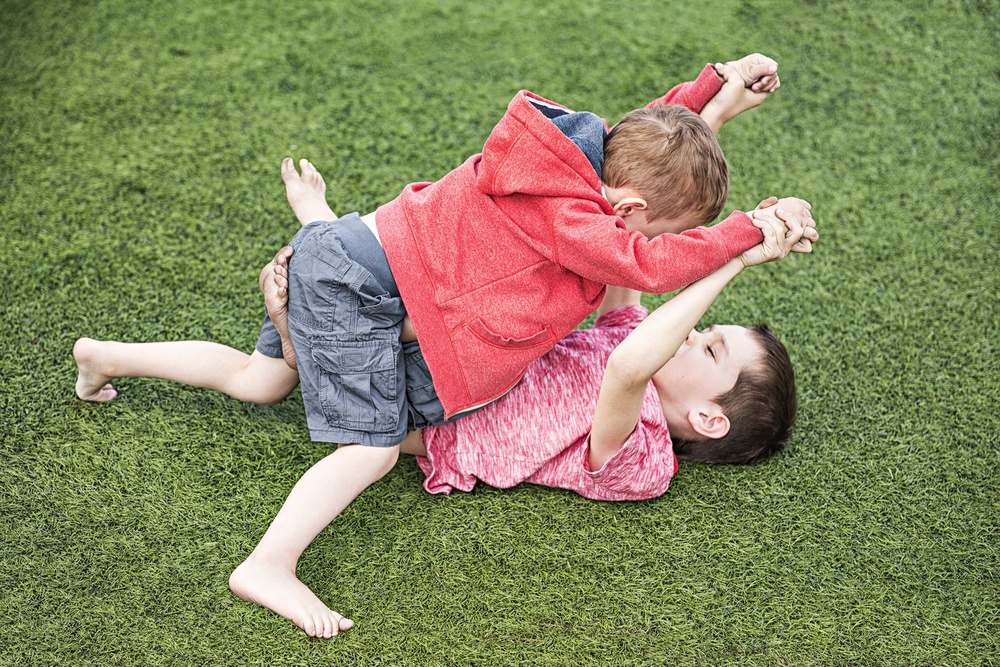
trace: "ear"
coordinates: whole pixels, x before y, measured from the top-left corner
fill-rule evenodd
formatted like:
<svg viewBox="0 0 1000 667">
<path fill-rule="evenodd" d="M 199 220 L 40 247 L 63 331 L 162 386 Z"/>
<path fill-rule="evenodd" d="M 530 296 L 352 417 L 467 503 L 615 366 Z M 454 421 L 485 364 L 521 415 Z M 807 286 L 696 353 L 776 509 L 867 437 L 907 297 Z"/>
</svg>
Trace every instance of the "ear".
<svg viewBox="0 0 1000 667">
<path fill-rule="evenodd" d="M 629 196 L 621 199 L 613 206 L 614 213 L 620 217 L 625 217 L 636 211 L 642 211 L 647 209 L 647 203 L 643 198 L 634 196 Z"/>
<path fill-rule="evenodd" d="M 689 411 L 687 415 L 688 422 L 694 432 L 707 439 L 719 439 L 727 435 L 731 427 L 730 421 L 722 411 L 721 407 L 713 403 L 703 407 Z"/>
</svg>

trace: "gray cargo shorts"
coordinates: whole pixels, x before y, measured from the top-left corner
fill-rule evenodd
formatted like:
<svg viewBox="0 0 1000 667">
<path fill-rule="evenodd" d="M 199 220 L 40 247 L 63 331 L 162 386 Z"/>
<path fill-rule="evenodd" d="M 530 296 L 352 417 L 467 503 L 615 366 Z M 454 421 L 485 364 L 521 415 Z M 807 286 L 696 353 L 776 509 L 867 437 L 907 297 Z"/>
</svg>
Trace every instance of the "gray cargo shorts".
<svg viewBox="0 0 1000 667">
<path fill-rule="evenodd" d="M 295 249 L 289 262 L 288 325 L 297 360 L 300 382 L 310 435 L 314 441 L 390 446 L 400 443 L 409 430 L 445 423 L 443 409 L 417 342 L 399 343 L 403 319 L 406 313 L 381 246 L 356 212 L 334 221 L 313 223 L 302 228 L 289 244 Z M 280 338 L 267 316 L 255 349 L 268 357 L 281 358 Z"/>
</svg>

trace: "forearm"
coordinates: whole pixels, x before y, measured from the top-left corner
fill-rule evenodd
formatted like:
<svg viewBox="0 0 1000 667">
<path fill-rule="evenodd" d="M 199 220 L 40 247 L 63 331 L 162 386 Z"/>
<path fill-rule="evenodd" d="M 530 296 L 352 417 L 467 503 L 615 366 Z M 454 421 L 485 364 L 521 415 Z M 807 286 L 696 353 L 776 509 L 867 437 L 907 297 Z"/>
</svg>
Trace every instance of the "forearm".
<svg viewBox="0 0 1000 667">
<path fill-rule="evenodd" d="M 703 108 L 699 115 L 709 126 L 714 134 L 717 135 L 725 123 L 730 119 L 725 116 L 724 110 L 720 103 L 714 102 L 715 98 L 712 99 Z"/>
<path fill-rule="evenodd" d="M 613 355 L 620 358 L 615 360 L 623 369 L 623 373 L 645 384 L 670 359 L 724 288 L 745 266 L 738 256 L 713 273 L 687 287 L 652 313 L 617 347 Z"/>
</svg>

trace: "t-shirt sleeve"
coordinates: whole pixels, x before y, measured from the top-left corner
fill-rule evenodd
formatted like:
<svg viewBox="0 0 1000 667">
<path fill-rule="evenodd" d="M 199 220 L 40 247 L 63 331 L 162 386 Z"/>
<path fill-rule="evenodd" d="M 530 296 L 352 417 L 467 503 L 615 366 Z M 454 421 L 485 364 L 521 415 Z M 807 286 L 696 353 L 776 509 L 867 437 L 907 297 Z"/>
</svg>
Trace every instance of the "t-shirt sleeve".
<svg viewBox="0 0 1000 667">
<path fill-rule="evenodd" d="M 586 476 L 610 496 L 625 500 L 639 500 L 657 497 L 665 493 L 678 467 L 666 429 L 653 427 L 640 421 L 636 429 L 616 454 L 610 458 L 600 470 L 590 471 L 588 464 L 589 438 L 588 447 L 582 448 L 582 462 Z"/>
</svg>

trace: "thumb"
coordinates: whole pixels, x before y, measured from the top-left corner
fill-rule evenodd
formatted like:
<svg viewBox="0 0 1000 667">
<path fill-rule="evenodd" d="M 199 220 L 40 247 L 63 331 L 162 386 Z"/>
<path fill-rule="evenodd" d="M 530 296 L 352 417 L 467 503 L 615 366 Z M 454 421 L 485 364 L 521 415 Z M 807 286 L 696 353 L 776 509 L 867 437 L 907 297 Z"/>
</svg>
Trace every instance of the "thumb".
<svg viewBox="0 0 1000 667">
<path fill-rule="evenodd" d="M 762 60 L 752 63 L 749 69 L 748 75 L 751 81 L 755 81 L 760 78 L 769 75 L 774 75 L 777 71 L 777 63 L 772 60 L 764 57 Z"/>
<path fill-rule="evenodd" d="M 728 83 L 734 79 L 734 77 L 742 81 L 742 77 L 740 77 L 737 69 L 730 63 L 716 63 L 715 68 L 716 72 L 724 81 Z"/>
</svg>

